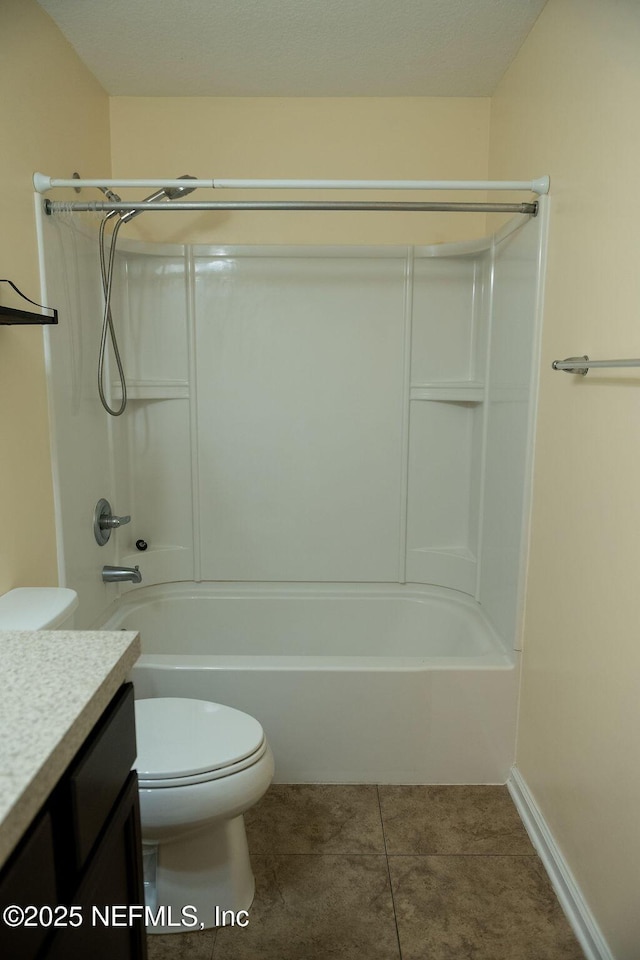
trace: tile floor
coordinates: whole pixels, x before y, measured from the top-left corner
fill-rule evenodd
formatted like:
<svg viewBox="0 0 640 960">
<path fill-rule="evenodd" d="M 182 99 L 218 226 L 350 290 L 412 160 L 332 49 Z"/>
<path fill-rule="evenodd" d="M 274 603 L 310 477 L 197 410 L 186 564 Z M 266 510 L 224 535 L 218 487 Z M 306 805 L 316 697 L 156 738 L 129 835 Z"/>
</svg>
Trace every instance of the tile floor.
<svg viewBox="0 0 640 960">
<path fill-rule="evenodd" d="M 505 786 L 476 786 L 274 785 L 245 818 L 257 888 L 248 927 L 149 937 L 149 960 L 584 960 Z"/>
</svg>

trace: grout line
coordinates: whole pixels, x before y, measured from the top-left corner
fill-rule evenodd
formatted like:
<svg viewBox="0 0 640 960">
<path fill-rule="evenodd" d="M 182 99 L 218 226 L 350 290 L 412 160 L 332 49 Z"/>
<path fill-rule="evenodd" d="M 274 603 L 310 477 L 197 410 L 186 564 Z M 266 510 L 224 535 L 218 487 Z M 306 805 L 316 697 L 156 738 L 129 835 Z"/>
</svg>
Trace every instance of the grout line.
<svg viewBox="0 0 640 960">
<path fill-rule="evenodd" d="M 402 960 L 402 953 L 395 900 L 389 862 L 389 858 L 387 850 L 386 836 L 384 827 L 379 790 L 378 784 L 376 787 L 376 791 L 385 852 L 385 857 L 394 917 L 398 947 L 399 960 Z"/>
<path fill-rule="evenodd" d="M 455 853 L 451 852 L 437 853 L 432 852 L 420 853 L 397 853 L 391 854 L 379 852 L 369 852 L 342 850 L 338 851 L 314 851 L 302 853 L 284 852 L 268 852 L 251 854 L 257 859 L 279 857 L 376 857 L 384 856 L 393 858 L 412 857 L 420 858 L 427 857 L 442 857 L 446 858 L 455 857 L 503 857 L 535 859 L 538 855 L 535 851 L 531 853 Z"/>
<path fill-rule="evenodd" d="M 318 851 L 307 853 L 282 853 L 281 851 L 277 853 L 252 853 L 250 858 L 262 859 L 266 857 L 270 859 L 273 857 L 384 857 L 385 853 L 363 853 L 362 850 L 342 850 L 338 853 L 332 851 L 326 852 Z"/>
<path fill-rule="evenodd" d="M 538 854 L 534 853 L 459 853 L 422 853 L 394 854 L 388 855 L 394 858 L 412 857 L 417 858 L 514 858 L 535 859 Z"/>
</svg>

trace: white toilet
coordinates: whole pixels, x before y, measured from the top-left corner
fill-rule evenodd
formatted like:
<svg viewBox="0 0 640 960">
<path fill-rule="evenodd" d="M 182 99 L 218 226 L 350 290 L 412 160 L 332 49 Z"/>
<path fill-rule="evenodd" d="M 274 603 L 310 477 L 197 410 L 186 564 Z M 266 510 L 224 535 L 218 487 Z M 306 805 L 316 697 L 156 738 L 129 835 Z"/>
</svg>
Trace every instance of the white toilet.
<svg viewBox="0 0 640 960">
<path fill-rule="evenodd" d="M 274 774 L 273 757 L 259 721 L 240 711 L 213 702 L 176 698 L 157 698 L 136 701 L 137 756 L 147 905 L 153 910 L 164 906 L 167 920 L 179 923 L 184 906 L 196 907 L 199 923 L 206 928 L 216 926 L 237 913 L 248 909 L 253 899 L 255 883 L 250 863 L 243 814 L 265 794 Z M 149 933 L 185 932 L 185 927 L 158 925 L 148 927 Z"/>
</svg>

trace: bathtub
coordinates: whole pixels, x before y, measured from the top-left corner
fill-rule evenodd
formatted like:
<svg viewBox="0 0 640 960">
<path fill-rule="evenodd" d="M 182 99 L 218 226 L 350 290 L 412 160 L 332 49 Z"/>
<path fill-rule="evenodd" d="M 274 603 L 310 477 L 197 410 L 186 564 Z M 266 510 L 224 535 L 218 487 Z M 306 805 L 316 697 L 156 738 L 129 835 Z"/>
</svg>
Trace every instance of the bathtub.
<svg viewBox="0 0 640 960">
<path fill-rule="evenodd" d="M 505 783 L 514 758 L 518 660 L 506 650 L 474 601 L 454 592 L 418 586 L 180 583 L 131 590 L 102 627 L 140 631 L 143 654 L 131 673 L 137 697 L 189 697 L 220 702 L 248 712 L 261 721 L 274 753 L 277 782 L 398 783 Z"/>
</svg>

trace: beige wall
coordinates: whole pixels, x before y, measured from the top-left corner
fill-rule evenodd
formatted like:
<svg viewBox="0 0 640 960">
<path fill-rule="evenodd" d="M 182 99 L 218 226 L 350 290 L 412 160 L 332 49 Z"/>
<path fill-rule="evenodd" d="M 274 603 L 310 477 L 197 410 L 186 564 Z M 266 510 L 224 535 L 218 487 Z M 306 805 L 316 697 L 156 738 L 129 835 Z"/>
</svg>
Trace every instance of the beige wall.
<svg viewBox="0 0 640 960">
<path fill-rule="evenodd" d="M 497 90 L 492 103 L 490 175 L 494 177 L 550 173 L 552 185 L 549 259 L 535 478 L 532 541 L 526 612 L 524 667 L 517 762 L 599 922 L 617 960 L 637 960 L 640 941 L 638 894 L 640 887 L 640 768 L 637 761 L 640 719 L 640 371 L 591 371 L 585 380 L 550 370 L 552 359 L 585 353 L 593 358 L 640 357 L 640 212 L 637 183 L 640 158 L 640 6 L 636 1 L 551 0 Z"/>
<path fill-rule="evenodd" d="M 487 171 L 490 100 L 483 98 L 328 98 L 154 98 L 115 97 L 111 100 L 113 176 L 144 177 L 177 176 L 186 173 L 205 178 L 450 179 L 484 179 Z M 485 216 L 476 214 L 277 213 L 199 214 L 185 227 L 183 215 L 148 214 L 129 229 L 146 239 L 185 240 L 242 243 L 433 243 L 484 236 Z M 364 199 L 364 194 L 338 192 L 337 199 Z M 274 193 L 264 199 L 293 199 L 291 191 Z M 226 190 L 215 196 L 200 195 L 209 199 L 234 199 L 234 194 Z M 388 194 L 379 194 L 372 199 L 394 199 Z M 466 195 L 466 199 L 484 199 L 483 195 Z M 245 191 L 238 199 L 250 199 L 252 195 Z"/>
<path fill-rule="evenodd" d="M 3 185 L 0 203 L 0 276 L 11 279 L 35 301 L 39 295 L 38 256 L 31 175 L 37 169 L 55 176 L 70 176 L 76 169 L 85 176 L 110 175 L 108 99 L 100 86 L 86 69 L 50 19 L 33 0 L 2 0 L 0 7 L 0 120 L 4 140 L 0 153 L 0 176 Z M 2 508 L 2 532 L 0 538 L 0 594 L 15 585 L 56 583 L 55 540 L 47 406 L 41 327 L 0 327 L 0 497 Z"/>
</svg>

